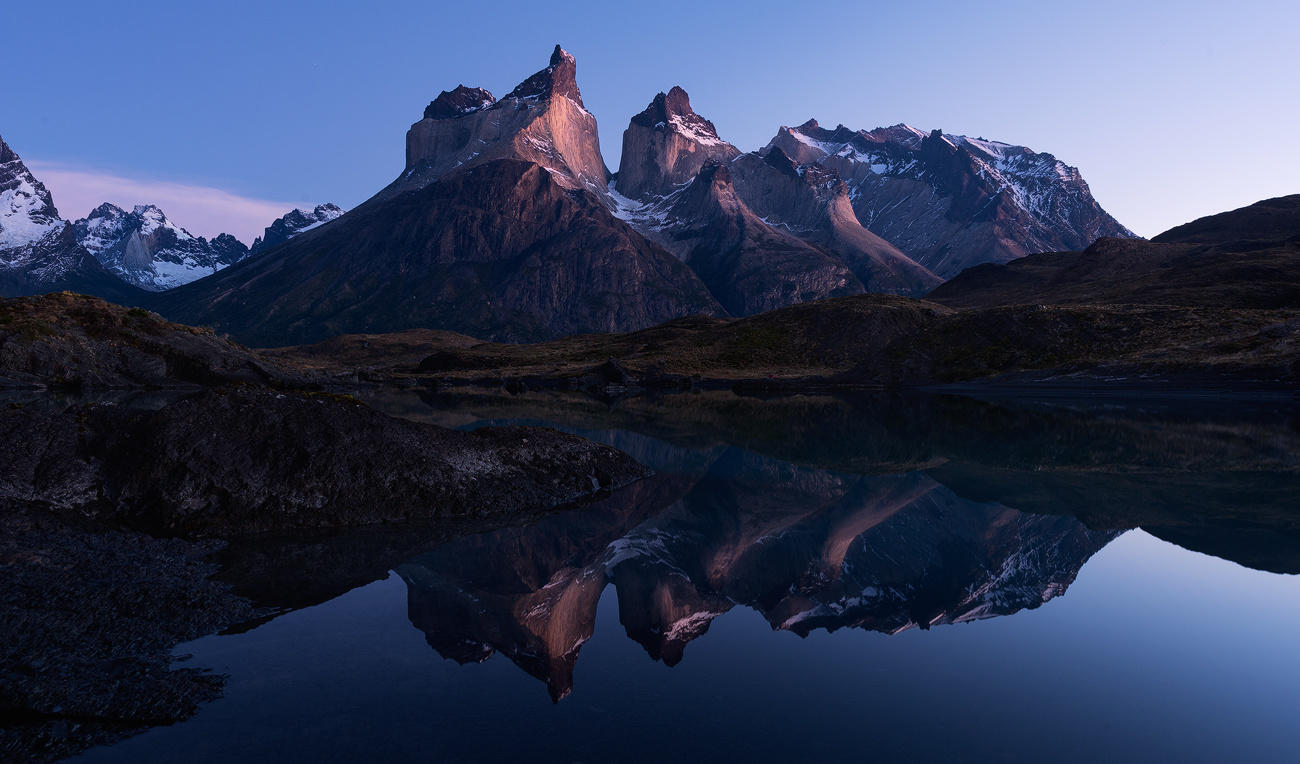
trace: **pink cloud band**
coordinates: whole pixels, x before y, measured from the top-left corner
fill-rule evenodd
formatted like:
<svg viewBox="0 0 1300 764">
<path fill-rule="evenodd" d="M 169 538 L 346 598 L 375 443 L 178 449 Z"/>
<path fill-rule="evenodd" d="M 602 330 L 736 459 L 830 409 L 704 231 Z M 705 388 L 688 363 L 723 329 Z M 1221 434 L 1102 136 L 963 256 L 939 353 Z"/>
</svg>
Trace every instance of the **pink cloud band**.
<svg viewBox="0 0 1300 764">
<path fill-rule="evenodd" d="M 276 218 L 296 207 L 312 208 L 310 204 L 253 199 L 210 187 L 180 183 L 129 178 L 93 170 L 40 161 L 27 161 L 27 167 L 52 193 L 55 205 L 64 219 L 73 220 L 83 217 L 100 204 L 109 202 L 129 210 L 136 205 L 153 204 L 162 209 L 173 222 L 194 234 L 211 238 L 220 233 L 230 233 L 248 245 Z"/>
</svg>

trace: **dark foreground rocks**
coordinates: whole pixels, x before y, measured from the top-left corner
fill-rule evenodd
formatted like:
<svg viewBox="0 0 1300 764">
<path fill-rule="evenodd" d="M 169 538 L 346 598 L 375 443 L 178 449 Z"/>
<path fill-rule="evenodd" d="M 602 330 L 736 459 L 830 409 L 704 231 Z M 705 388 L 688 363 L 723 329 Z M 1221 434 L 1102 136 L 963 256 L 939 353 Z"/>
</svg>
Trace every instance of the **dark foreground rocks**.
<svg viewBox="0 0 1300 764">
<path fill-rule="evenodd" d="M 108 528 L 102 524 L 33 504 L 10 502 L 0 505 L 0 661 L 0 759 L 7 761 L 52 761 L 144 728 L 183 720 L 197 711 L 199 704 L 220 696 L 223 677 L 195 669 L 174 667 L 171 647 L 254 616 L 253 606 L 210 577 L 217 567 L 202 558 L 216 548 L 216 543 L 198 544 Z"/>
<path fill-rule="evenodd" d="M 647 473 L 638 463 L 615 449 L 545 428 L 490 428 L 467 433 L 394 419 L 344 397 L 253 391 L 207 391 L 151 411 L 116 405 L 26 406 L 0 410 L 0 499 L 43 503 L 127 527 L 171 535 L 236 536 L 259 532 L 354 526 L 398 522 L 428 522 L 454 517 L 511 513 L 539 507 L 553 507 L 632 482 Z"/>
<path fill-rule="evenodd" d="M 509 427 L 462 432 L 389 417 L 344 396 L 230 388 L 95 404 L 36 395 L 0 407 L 0 724 L 0 760 L 53 760 L 151 726 L 183 720 L 221 692 L 222 677 L 195 670 L 173 670 L 170 651 L 177 644 L 260 616 L 260 609 L 210 577 L 217 569 L 211 558 L 228 539 L 248 540 L 266 532 L 311 533 L 362 526 L 388 529 L 410 544 L 470 525 L 493 527 L 602 495 L 645 476 L 649 471 L 616 449 L 545 428 Z"/>
</svg>

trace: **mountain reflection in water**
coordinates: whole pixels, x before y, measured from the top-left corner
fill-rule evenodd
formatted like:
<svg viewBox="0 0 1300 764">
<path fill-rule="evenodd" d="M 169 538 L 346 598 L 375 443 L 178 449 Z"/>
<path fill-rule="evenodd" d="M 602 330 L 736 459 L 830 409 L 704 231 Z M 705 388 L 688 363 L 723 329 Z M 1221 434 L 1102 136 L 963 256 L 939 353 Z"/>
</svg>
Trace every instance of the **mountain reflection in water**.
<svg viewBox="0 0 1300 764">
<path fill-rule="evenodd" d="M 380 531 L 322 540 L 260 541 L 231 546 L 223 575 L 259 604 L 286 610 L 324 601 L 395 570 L 407 586 L 408 618 L 438 654 L 461 663 L 482 662 L 497 652 L 546 684 L 553 700 L 570 694 L 580 649 L 592 636 L 603 591 L 612 583 L 622 628 L 655 659 L 673 666 L 716 617 L 740 605 L 758 612 L 772 627 L 806 635 L 814 629 L 862 628 L 886 633 L 1013 614 L 1063 594 L 1087 560 L 1125 529 L 1139 527 L 1174 543 L 1272 572 L 1300 572 L 1300 519 L 1295 511 L 1300 436 L 1294 411 L 1261 404 L 1222 414 L 1194 402 L 1118 407 L 1031 406 L 924 395 L 855 399 L 798 395 L 767 400 L 717 392 L 608 402 L 558 394 L 449 396 L 387 392 L 369 401 L 392 414 L 464 428 L 499 423 L 544 423 L 610 443 L 656 469 L 657 475 L 590 505 L 522 525 L 440 540 Z"/>
</svg>

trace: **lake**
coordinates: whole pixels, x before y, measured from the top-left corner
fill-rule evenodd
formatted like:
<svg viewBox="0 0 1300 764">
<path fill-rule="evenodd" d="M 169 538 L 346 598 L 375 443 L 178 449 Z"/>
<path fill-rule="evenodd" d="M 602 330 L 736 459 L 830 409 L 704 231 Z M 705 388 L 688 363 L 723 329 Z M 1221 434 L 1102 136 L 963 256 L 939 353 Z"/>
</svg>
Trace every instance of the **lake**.
<svg viewBox="0 0 1300 764">
<path fill-rule="evenodd" d="M 546 424 L 615 445 L 655 469 L 656 475 L 590 504 L 486 532 L 437 537 L 409 529 L 379 529 L 329 538 L 259 539 L 224 551 L 222 577 L 269 613 L 257 622 L 177 647 L 184 664 L 228 675 L 224 696 L 184 723 L 155 729 L 79 756 L 80 761 L 184 760 L 675 761 L 693 760 L 898 761 L 1298 761 L 1300 738 L 1292 729 L 1300 698 L 1300 419 L 1292 403 L 1162 399 L 1030 402 L 924 395 L 748 397 L 723 391 L 607 401 L 562 393 L 446 394 L 387 391 L 366 394 L 369 403 L 395 415 L 462 428 L 504 423 Z"/>
</svg>

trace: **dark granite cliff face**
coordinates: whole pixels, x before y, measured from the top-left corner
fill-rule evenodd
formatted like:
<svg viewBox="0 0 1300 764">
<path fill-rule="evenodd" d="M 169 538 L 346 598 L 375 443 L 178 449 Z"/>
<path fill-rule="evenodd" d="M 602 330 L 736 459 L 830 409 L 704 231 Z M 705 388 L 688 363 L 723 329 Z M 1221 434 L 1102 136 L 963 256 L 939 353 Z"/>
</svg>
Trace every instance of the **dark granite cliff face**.
<svg viewBox="0 0 1300 764">
<path fill-rule="evenodd" d="M 840 259 L 778 228 L 768 225 L 738 197 L 728 165 L 711 163 L 704 166 L 690 184 L 667 200 L 659 224 L 646 232 L 679 256 L 699 277 L 729 313 L 739 316 L 750 315 L 793 304 L 866 291 L 857 276 Z"/>
<path fill-rule="evenodd" d="M 325 226 L 195 285 L 163 294 L 153 304 L 160 313 L 184 322 L 209 323 L 250 345 L 286 345 L 351 332 L 381 332 L 433 326 L 497 340 L 530 341 L 572 333 L 637 329 L 682 315 L 720 312 L 720 308 L 690 269 L 619 221 L 593 195 L 565 187 L 553 173 L 534 163 L 511 159 L 473 166 L 421 189 L 362 206 Z"/>
<path fill-rule="evenodd" d="M 941 277 L 950 278 L 968 267 L 988 262 L 1003 263 L 1026 254 L 1084 248 L 1100 237 L 1134 237 L 1098 205 L 1078 170 L 1045 153 L 1003 143 L 933 131 L 928 134 L 907 125 L 856 131 L 841 126 L 829 131 L 811 120 L 797 127 L 782 127 L 767 148 L 782 150 L 800 164 L 817 163 L 837 173 L 847 182 L 854 210 L 862 224 Z"/>
</svg>

